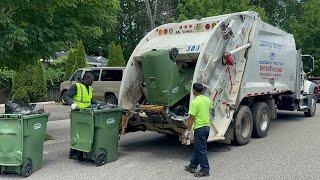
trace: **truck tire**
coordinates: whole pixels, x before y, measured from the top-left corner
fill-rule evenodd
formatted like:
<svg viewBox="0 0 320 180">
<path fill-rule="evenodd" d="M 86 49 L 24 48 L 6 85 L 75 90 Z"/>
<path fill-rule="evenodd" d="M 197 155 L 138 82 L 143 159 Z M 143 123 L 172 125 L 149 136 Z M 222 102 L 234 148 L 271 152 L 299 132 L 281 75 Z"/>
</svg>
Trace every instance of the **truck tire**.
<svg viewBox="0 0 320 180">
<path fill-rule="evenodd" d="M 253 120 L 251 111 L 248 106 L 242 105 L 241 105 L 237 111 L 234 117 L 234 123 L 233 121 L 234 129 L 234 138 L 233 140 L 236 145 L 240 145 L 241 146 L 246 144 L 249 143 L 249 142 L 251 138 L 253 127 Z"/>
<path fill-rule="evenodd" d="M 313 117 L 315 115 L 316 109 L 316 102 L 315 98 L 312 98 L 312 105 L 311 109 L 308 109 L 308 111 L 304 112 L 305 116 L 308 117 Z"/>
<path fill-rule="evenodd" d="M 263 102 L 259 102 L 255 104 L 254 105 L 252 109 L 253 123 L 253 134 L 252 132 L 253 137 L 260 138 L 262 138 L 266 136 L 268 132 L 269 128 L 270 120 L 270 111 L 267 104 Z"/>
<path fill-rule="evenodd" d="M 114 95 L 110 94 L 109 94 L 105 96 L 105 103 L 110 104 L 112 104 L 117 105 L 118 103 L 117 99 Z"/>
</svg>

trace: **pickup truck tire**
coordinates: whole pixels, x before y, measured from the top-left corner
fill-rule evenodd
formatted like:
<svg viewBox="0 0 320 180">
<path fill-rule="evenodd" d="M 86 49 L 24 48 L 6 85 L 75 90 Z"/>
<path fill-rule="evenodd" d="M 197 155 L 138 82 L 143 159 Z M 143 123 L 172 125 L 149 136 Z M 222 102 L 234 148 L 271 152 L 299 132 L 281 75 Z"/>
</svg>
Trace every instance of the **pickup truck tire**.
<svg viewBox="0 0 320 180">
<path fill-rule="evenodd" d="M 263 102 L 256 102 L 252 108 L 253 124 L 253 131 L 252 136 L 257 138 L 261 138 L 266 137 L 269 129 L 270 119 L 270 111 L 267 104 Z"/>
<path fill-rule="evenodd" d="M 309 109 L 305 112 L 304 113 L 306 117 L 313 117 L 315 115 L 316 109 L 316 102 L 317 102 L 315 98 L 312 98 L 312 105 L 311 109 Z"/>
<path fill-rule="evenodd" d="M 105 103 L 107 103 L 117 105 L 118 103 L 117 99 L 114 95 L 110 94 L 109 94 L 105 96 Z"/>
<path fill-rule="evenodd" d="M 241 105 L 238 109 L 234 117 L 233 127 L 234 135 L 233 143 L 241 146 L 246 144 L 249 143 L 249 142 L 251 138 L 253 127 L 253 120 L 251 111 L 249 107 L 245 105 Z"/>
</svg>

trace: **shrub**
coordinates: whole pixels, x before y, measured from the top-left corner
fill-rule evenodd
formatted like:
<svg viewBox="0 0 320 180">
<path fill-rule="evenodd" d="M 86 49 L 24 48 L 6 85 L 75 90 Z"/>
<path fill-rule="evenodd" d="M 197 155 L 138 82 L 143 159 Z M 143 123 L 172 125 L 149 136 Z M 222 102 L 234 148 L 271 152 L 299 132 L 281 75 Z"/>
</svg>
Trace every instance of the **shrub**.
<svg viewBox="0 0 320 180">
<path fill-rule="evenodd" d="M 4 69 L 0 69 L 0 92 L 10 92 L 12 89 L 12 80 L 14 73 L 13 71 Z"/>
<path fill-rule="evenodd" d="M 20 91 L 23 91 L 19 89 L 23 89 L 26 92 L 30 102 L 35 102 L 44 101 L 46 97 L 47 93 L 46 83 L 45 81 L 43 67 L 40 61 L 35 64 L 25 66 L 25 68 L 20 70 L 15 73 L 13 80 L 13 94 L 14 94 L 18 93 L 18 89 Z"/>
<path fill-rule="evenodd" d="M 60 68 L 48 67 L 50 68 L 45 69 L 44 74 L 46 81 L 47 88 L 57 88 L 61 85 L 59 84 L 64 81 L 65 72 Z"/>
<path fill-rule="evenodd" d="M 110 67 L 112 67 L 125 66 L 125 62 L 123 53 L 122 49 L 120 45 L 116 45 L 113 41 L 109 46 L 109 47 L 108 64 L 106 64 Z"/>
<path fill-rule="evenodd" d="M 18 89 L 17 89 L 13 95 L 12 100 L 15 102 L 30 103 L 30 99 L 27 93 L 24 88 L 20 88 Z"/>
<path fill-rule="evenodd" d="M 69 52 L 68 56 L 65 60 L 65 64 L 64 69 L 65 74 L 64 79 L 67 80 L 77 69 L 86 67 L 87 66 L 85 56 L 85 52 L 84 47 L 82 43 L 79 43 L 76 47 L 69 50 Z"/>
</svg>

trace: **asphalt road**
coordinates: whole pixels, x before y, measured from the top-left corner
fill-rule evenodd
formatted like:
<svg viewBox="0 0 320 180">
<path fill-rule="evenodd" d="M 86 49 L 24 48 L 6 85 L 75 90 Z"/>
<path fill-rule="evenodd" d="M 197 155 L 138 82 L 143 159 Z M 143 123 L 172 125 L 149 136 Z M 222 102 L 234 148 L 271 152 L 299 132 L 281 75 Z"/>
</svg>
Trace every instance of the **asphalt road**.
<svg viewBox="0 0 320 180">
<path fill-rule="evenodd" d="M 44 105 L 44 108 L 45 112 L 50 113 L 49 120 L 50 121 L 55 121 L 59 120 L 68 119 L 70 115 L 70 107 L 68 106 L 64 106 L 60 104 L 47 104 L 49 105 Z"/>
<path fill-rule="evenodd" d="M 311 118 L 305 118 L 302 112 L 280 112 L 277 120 L 272 121 L 268 136 L 262 139 L 252 139 L 248 145 L 242 146 L 236 146 L 213 143 L 209 143 L 209 152 L 208 154 L 211 167 L 211 177 L 202 179 L 224 179 L 231 180 L 236 179 L 251 180 L 259 180 L 298 179 L 296 180 L 307 179 L 320 179 L 320 158 L 319 154 L 320 144 L 319 136 L 320 128 L 320 109 L 319 107 L 316 116 Z M 32 175 L 29 179 L 41 180 L 44 179 L 53 180 L 64 179 L 99 179 L 126 180 L 137 179 L 141 180 L 157 179 L 161 180 L 168 179 L 194 179 L 191 174 L 182 170 L 192 155 L 192 147 L 181 146 L 178 142 L 158 133 L 149 132 L 145 133 L 141 132 L 128 134 L 121 137 L 119 148 L 119 160 L 101 167 L 97 167 L 91 162 L 80 162 L 67 159 L 69 145 L 67 141 L 68 134 L 68 127 L 60 129 L 57 127 L 56 132 L 63 141 L 45 145 L 43 168 Z M 21 179 L 16 175 L 0 175 L 0 179 Z"/>
</svg>

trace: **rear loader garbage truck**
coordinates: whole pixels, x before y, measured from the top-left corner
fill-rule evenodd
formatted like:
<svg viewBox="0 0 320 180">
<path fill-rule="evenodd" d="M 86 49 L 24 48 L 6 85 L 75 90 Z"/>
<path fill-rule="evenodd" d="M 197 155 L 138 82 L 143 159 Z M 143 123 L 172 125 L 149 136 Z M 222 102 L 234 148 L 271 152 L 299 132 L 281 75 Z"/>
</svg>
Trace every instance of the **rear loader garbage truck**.
<svg viewBox="0 0 320 180">
<path fill-rule="evenodd" d="M 261 138 L 267 135 L 271 119 L 277 118 L 277 110 L 302 111 L 308 117 L 314 116 L 316 109 L 316 101 L 313 92 L 315 85 L 306 79 L 306 74 L 303 69 L 302 54 L 296 47 L 293 35 L 285 32 L 262 21 L 257 12 L 242 12 L 237 13 L 167 24 L 157 27 L 146 35 L 137 46 L 133 52 L 127 64 L 120 89 L 119 106 L 126 110 L 126 115 L 122 119 L 122 133 L 148 130 L 171 135 L 176 135 L 184 138 L 185 126 L 189 104 L 194 97 L 192 93 L 192 84 L 197 82 L 203 84 L 206 89 L 203 94 L 211 98 L 215 106 L 208 141 L 224 141 L 228 143 L 233 142 L 239 145 L 246 145 L 250 140 L 251 136 Z"/>
</svg>

